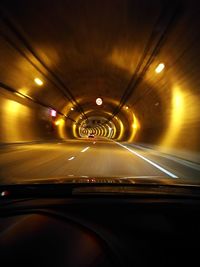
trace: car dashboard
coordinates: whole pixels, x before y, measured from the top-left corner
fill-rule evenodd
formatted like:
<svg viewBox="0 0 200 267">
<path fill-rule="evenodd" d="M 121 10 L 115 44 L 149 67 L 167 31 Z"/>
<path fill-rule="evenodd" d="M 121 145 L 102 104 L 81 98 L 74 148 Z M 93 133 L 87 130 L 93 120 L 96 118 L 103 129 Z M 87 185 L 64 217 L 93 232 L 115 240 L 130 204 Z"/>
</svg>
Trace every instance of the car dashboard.
<svg viewBox="0 0 200 267">
<path fill-rule="evenodd" d="M 2 200 L 0 211 L 0 257 L 2 265 L 11 266 L 62 266 L 77 267 L 82 266 L 87 267 L 133 266 L 166 266 L 187 264 L 191 266 L 198 262 L 200 231 L 200 200 L 196 198 L 168 196 L 138 195 L 82 195 L 62 197 L 47 197 L 33 198 L 32 196 L 19 199 L 11 198 Z"/>
</svg>

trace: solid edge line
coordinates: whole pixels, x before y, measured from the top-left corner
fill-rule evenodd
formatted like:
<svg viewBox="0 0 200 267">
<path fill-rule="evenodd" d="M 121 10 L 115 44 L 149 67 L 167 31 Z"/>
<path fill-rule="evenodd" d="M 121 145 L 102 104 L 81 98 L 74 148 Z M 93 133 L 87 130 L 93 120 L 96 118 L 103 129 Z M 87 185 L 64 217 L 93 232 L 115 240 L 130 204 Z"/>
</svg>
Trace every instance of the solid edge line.
<svg viewBox="0 0 200 267">
<path fill-rule="evenodd" d="M 113 141 L 117 144 L 122 147 L 126 149 L 130 152 L 134 154 L 144 160 L 158 169 L 163 172 L 170 176 L 170 177 L 174 178 L 178 178 L 179 177 L 165 169 L 157 164 L 146 158 L 138 153 L 123 145 L 115 141 Z"/>
</svg>

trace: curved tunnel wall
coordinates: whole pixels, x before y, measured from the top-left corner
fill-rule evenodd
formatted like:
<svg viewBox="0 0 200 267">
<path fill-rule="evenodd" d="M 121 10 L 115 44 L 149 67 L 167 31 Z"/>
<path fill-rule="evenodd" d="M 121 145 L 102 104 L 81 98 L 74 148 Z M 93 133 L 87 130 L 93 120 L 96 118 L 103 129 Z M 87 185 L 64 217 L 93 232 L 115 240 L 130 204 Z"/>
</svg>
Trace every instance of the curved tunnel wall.
<svg viewBox="0 0 200 267">
<path fill-rule="evenodd" d="M 59 139 L 72 138 L 72 121 L 66 119 L 64 125 L 60 125 L 56 125 L 55 123 L 57 119 L 53 119 L 50 113 L 51 109 L 46 108 L 39 105 L 31 102 L 18 96 L 5 91 L 1 87 L 0 100 L 0 143 L 7 143 L 39 141 L 43 141 Z M 67 131 L 63 130 L 63 126 L 65 127 Z"/>
<path fill-rule="evenodd" d="M 174 83 L 166 82 L 160 87 L 148 89 L 146 94 L 144 94 L 140 100 L 135 102 L 134 109 L 137 116 L 140 122 L 140 129 L 135 139 L 135 142 L 139 142 L 145 145 L 155 147 L 164 152 L 172 154 L 194 161 L 200 162 L 199 154 L 200 148 L 200 141 L 199 137 L 200 133 L 200 106 L 199 108 L 200 99 L 198 91 L 198 84 L 190 86 L 186 81 L 186 77 L 184 75 L 184 80 L 179 77 Z M 138 90 L 135 94 L 136 98 L 138 97 L 140 88 Z"/>
<path fill-rule="evenodd" d="M 180 90 L 180 86 L 175 88 L 171 88 L 171 92 L 165 95 L 159 102 L 155 102 L 154 97 L 148 95 L 141 100 L 134 108 L 134 112 L 130 109 L 124 111 L 124 115 L 119 115 L 119 118 L 113 120 L 116 127 L 116 132 L 115 139 L 119 141 L 131 142 L 136 142 L 141 143 L 147 146 L 152 146 L 157 148 L 164 152 L 170 153 L 194 161 L 199 161 L 198 154 L 200 149 L 199 144 L 199 126 L 200 122 L 199 109 L 198 105 L 199 101 L 198 95 L 192 95 L 190 91 L 184 90 Z M 50 114 L 50 109 L 42 107 L 37 104 L 1 89 L 0 100 L 0 142 L 19 142 L 42 141 L 58 139 L 69 139 L 79 137 L 79 134 L 74 135 L 73 130 L 75 123 L 69 119 L 64 120 L 58 116 L 54 121 Z M 54 124 L 58 120 L 62 122 L 58 125 Z M 134 120 L 137 120 L 137 124 L 134 127 Z M 132 115 L 136 114 L 137 118 Z M 124 128 L 122 132 L 121 126 Z"/>
<path fill-rule="evenodd" d="M 124 111 L 124 115 L 119 114 L 119 118 L 112 119 L 115 125 L 116 132 L 114 139 L 131 143 L 136 142 L 149 146 L 154 146 L 165 152 L 171 153 L 191 160 L 198 161 L 199 143 L 199 128 L 200 120 L 198 102 L 198 96 L 193 95 L 188 91 L 183 91 L 176 87 L 166 96 L 158 102 L 147 94 L 148 99 L 144 99 L 136 105 L 134 112 L 130 109 Z M 28 100 L 21 98 L 2 89 L 0 96 L 0 142 L 18 142 L 41 141 L 59 139 L 68 139 L 80 137 L 77 130 L 75 135 L 73 129 L 75 123 L 68 119 L 62 119 L 59 115 L 55 120 L 50 116 L 50 110 Z M 60 121 L 59 125 L 56 125 L 55 121 Z"/>
<path fill-rule="evenodd" d="M 71 17 L 65 15 L 65 25 L 71 25 L 71 35 L 59 42 L 57 36 L 65 36 L 66 27 L 61 27 L 64 18 L 58 14 L 65 9 L 61 8 L 57 11 L 53 6 L 49 6 L 56 19 L 50 21 L 45 18 L 42 10 L 28 8 L 25 18 L 19 14 L 15 15 L 16 9 L 12 10 L 15 18 L 21 26 L 18 34 L 24 33 L 39 57 L 51 71 L 58 72 L 63 80 L 70 88 L 76 99 L 86 96 L 91 96 L 86 103 L 96 96 L 96 87 L 105 96 L 109 96 L 119 102 L 121 96 L 134 71 L 137 62 L 141 56 L 151 30 L 151 26 L 159 11 L 153 7 L 149 13 L 153 11 L 150 21 L 144 25 L 137 21 L 132 20 L 138 11 L 135 5 L 127 15 L 127 8 L 114 10 L 117 14 L 116 21 L 110 22 L 110 12 L 113 8 L 113 5 L 100 4 L 99 8 L 106 8 L 108 16 L 101 21 L 101 15 L 94 25 L 96 15 L 91 8 L 85 9 L 88 19 L 88 25 L 83 18 L 77 22 L 76 9 L 72 7 Z M 148 146 L 155 146 L 164 151 L 184 157 L 190 160 L 199 161 L 200 141 L 200 111 L 199 104 L 200 100 L 199 89 L 200 84 L 199 73 L 200 69 L 199 52 L 200 39 L 196 34 L 196 30 L 199 26 L 199 12 L 192 5 L 185 9 L 186 15 L 172 30 L 159 53 L 152 64 L 143 80 L 128 100 L 129 110 L 123 110 L 118 115 L 118 119 L 113 119 L 116 129 L 115 138 L 120 141 L 142 143 Z M 1 22 L 1 29 L 3 34 L 0 38 L 0 82 L 8 85 L 23 93 L 59 110 L 66 114 L 69 114 L 70 105 L 60 89 L 60 85 L 44 65 L 28 50 L 26 46 L 5 23 Z M 74 120 L 62 120 L 58 126 L 53 123 L 48 109 L 30 101 L 23 99 L 0 88 L 0 142 L 13 142 L 39 140 L 46 140 L 58 138 L 75 138 L 79 136 L 74 133 Z M 155 74 L 155 66 L 163 61 L 167 66 L 164 72 L 158 75 Z M 39 77 L 45 81 L 44 88 L 37 88 L 33 81 L 35 77 Z M 115 25 L 119 21 L 123 21 L 122 25 Z M 142 10 L 138 5 L 139 11 L 143 14 Z M 82 33 L 82 25 L 86 25 Z M 32 1 L 33 6 L 38 1 Z M 128 31 L 124 36 L 124 29 Z M 36 15 L 40 20 L 35 20 Z M 76 114 L 71 117 L 76 119 Z M 47 29 L 51 34 L 47 35 Z M 106 36 L 106 47 L 104 45 Z M 57 18 L 62 18 L 60 22 Z M 61 119 L 59 115 L 57 119 Z"/>
</svg>

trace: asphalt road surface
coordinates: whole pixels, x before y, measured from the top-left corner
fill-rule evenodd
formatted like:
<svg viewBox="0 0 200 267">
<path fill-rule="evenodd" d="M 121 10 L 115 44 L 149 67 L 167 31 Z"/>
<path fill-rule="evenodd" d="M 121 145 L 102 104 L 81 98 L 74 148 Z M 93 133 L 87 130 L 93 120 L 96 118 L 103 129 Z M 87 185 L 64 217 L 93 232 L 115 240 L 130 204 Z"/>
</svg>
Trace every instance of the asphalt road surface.
<svg viewBox="0 0 200 267">
<path fill-rule="evenodd" d="M 62 178 L 67 179 L 78 176 L 83 178 L 94 177 L 133 177 L 146 179 L 159 177 L 182 180 L 188 179 L 193 183 L 200 183 L 200 169 L 198 165 L 183 161 L 176 158 L 166 157 L 158 153 L 153 153 L 149 150 L 132 145 L 121 144 L 116 142 L 96 138 L 94 139 L 87 139 L 58 142 L 38 143 L 14 145 L 2 145 L 0 152 L 0 184 L 18 183 L 25 181 L 36 181 L 42 179 L 50 180 L 56 178 Z"/>
</svg>

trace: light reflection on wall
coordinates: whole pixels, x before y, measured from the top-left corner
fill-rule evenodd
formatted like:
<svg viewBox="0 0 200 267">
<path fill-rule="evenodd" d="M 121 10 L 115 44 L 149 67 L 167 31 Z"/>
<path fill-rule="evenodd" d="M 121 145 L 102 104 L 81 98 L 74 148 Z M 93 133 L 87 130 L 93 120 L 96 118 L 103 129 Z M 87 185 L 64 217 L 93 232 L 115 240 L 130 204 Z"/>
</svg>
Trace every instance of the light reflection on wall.
<svg viewBox="0 0 200 267">
<path fill-rule="evenodd" d="M 186 114 L 184 113 L 188 111 L 185 110 L 185 103 L 184 94 L 179 87 L 175 87 L 173 88 L 172 97 L 172 101 L 168 104 L 172 106 L 171 107 L 170 121 L 168 129 L 166 132 L 163 140 L 162 143 L 163 146 L 170 146 L 174 143 L 181 133 L 180 133 L 182 125 L 184 124 L 185 116 Z"/>
<path fill-rule="evenodd" d="M 128 141 L 131 142 L 133 142 L 135 137 L 137 133 L 140 128 L 140 125 L 138 120 L 134 114 L 132 114 L 132 120 L 131 133 Z"/>
<path fill-rule="evenodd" d="M 65 120 L 63 119 L 59 119 L 59 123 L 57 127 L 58 127 L 58 133 L 60 138 L 65 139 L 67 138 L 65 127 Z"/>
<path fill-rule="evenodd" d="M 1 138 L 5 141 L 23 141 L 25 137 L 26 138 L 32 138 L 34 135 L 31 130 L 31 109 L 26 106 L 15 101 L 7 99 L 8 100 L 4 100 L 1 109 Z"/>
<path fill-rule="evenodd" d="M 117 140 L 121 140 L 123 138 L 124 130 L 124 126 L 121 120 L 117 117 L 116 118 L 119 124 L 120 130 L 119 134 L 117 138 Z"/>
<path fill-rule="evenodd" d="M 76 138 L 80 137 L 77 135 L 77 127 L 80 127 L 78 126 L 74 123 L 72 128 L 73 130 L 73 136 Z"/>
</svg>

